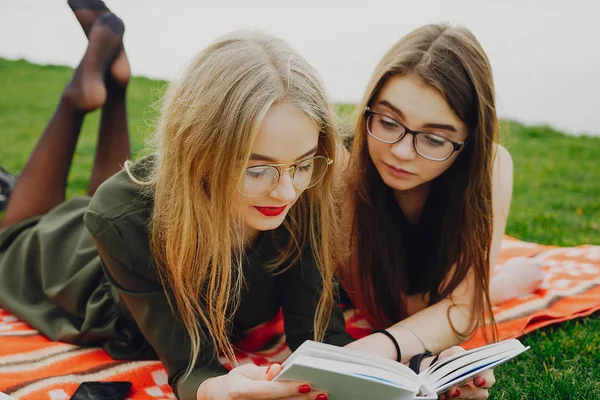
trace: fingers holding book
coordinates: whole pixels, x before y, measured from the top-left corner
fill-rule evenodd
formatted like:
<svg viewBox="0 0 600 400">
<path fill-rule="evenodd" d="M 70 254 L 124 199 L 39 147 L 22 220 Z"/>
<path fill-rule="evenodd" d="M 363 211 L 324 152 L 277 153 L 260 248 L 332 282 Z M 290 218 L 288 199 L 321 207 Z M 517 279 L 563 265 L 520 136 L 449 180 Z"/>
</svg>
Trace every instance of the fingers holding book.
<svg viewBox="0 0 600 400">
<path fill-rule="evenodd" d="M 440 400 L 457 399 L 486 399 L 489 397 L 489 393 L 488 389 L 492 387 L 495 383 L 495 377 L 492 369 L 482 371 L 482 372 L 474 377 L 473 380 L 463 385 L 450 388 L 449 390 L 440 396 Z M 466 352 L 461 346 L 454 346 L 440 353 L 439 360 L 457 355 Z"/>
<path fill-rule="evenodd" d="M 489 393 L 487 389 L 477 388 L 471 385 L 464 385 L 458 388 L 454 388 L 450 390 L 446 393 L 440 396 L 440 400 L 461 399 L 486 399 L 489 397 Z"/>
<path fill-rule="evenodd" d="M 281 371 L 281 365 L 273 364 L 268 367 L 260 367 L 253 364 L 246 364 L 233 369 L 226 375 L 206 380 L 199 388 L 197 398 L 214 400 L 221 399 L 258 400 L 259 399 L 284 400 L 328 400 L 328 395 L 321 391 L 313 390 L 309 383 L 272 381 Z"/>
<path fill-rule="evenodd" d="M 483 372 L 474 378 L 473 381 L 474 385 L 481 388 L 488 389 L 492 387 L 495 383 L 495 377 L 493 371 L 494 370 L 488 370 Z"/>
</svg>

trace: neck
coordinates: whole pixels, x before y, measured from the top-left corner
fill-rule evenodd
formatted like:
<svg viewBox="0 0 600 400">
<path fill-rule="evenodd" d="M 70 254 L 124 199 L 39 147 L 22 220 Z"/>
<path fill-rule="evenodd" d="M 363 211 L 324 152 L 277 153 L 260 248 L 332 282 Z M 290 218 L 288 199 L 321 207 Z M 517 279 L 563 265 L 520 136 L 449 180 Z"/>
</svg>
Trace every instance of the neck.
<svg viewBox="0 0 600 400">
<path fill-rule="evenodd" d="M 245 227 L 244 248 L 250 248 L 255 246 L 258 240 L 258 239 L 260 232 L 259 230 L 248 227 Z"/>
<path fill-rule="evenodd" d="M 232 252 L 236 252 L 240 250 L 240 245 L 242 245 L 242 248 L 246 250 L 250 249 L 256 246 L 260 232 L 261 231 L 246 226 L 244 229 L 244 233 L 243 237 L 237 238 L 232 244 Z"/>
<path fill-rule="evenodd" d="M 407 221 L 412 225 L 418 225 L 421 214 L 431 188 L 431 182 L 428 182 L 406 191 L 394 191 L 395 198 Z"/>
</svg>

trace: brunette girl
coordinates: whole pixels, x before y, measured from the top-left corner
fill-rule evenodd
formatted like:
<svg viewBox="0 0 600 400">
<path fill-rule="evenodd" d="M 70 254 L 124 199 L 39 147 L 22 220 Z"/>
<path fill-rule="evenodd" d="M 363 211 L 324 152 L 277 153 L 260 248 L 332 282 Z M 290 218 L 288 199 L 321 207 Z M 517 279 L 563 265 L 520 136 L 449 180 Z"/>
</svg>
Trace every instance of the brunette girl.
<svg viewBox="0 0 600 400">
<path fill-rule="evenodd" d="M 495 263 L 506 224 L 511 198 L 513 169 L 510 154 L 498 144 L 498 123 L 491 67 L 482 47 L 472 33 L 465 28 L 442 25 L 428 25 L 415 30 L 393 45 L 378 64 L 358 109 L 360 113 L 355 126 L 348 170 L 348 202 L 344 209 L 349 255 L 340 273 L 341 282 L 348 298 L 379 332 L 349 345 L 412 363 L 416 369 L 431 362 L 435 354 L 462 342 L 479 326 L 493 327 L 490 296 L 490 272 Z M 465 398 L 487 398 L 487 390 L 494 382 L 493 373 L 487 372 L 474 380 L 474 384 L 450 390 L 447 395 Z M 524 265 L 520 291 L 529 291 L 539 280 L 539 265 Z M 503 298 L 502 278 L 492 285 L 496 302 Z M 490 341 L 495 338 L 493 329 L 485 329 Z M 455 348 L 443 356 L 461 349 Z"/>
</svg>

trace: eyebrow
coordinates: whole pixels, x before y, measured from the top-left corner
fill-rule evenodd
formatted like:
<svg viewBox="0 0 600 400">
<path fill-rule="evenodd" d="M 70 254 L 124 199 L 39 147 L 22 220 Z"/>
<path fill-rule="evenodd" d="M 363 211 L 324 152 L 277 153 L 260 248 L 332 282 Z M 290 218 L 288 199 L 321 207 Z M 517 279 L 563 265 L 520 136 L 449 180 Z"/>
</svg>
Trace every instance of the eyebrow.
<svg viewBox="0 0 600 400">
<path fill-rule="evenodd" d="M 432 129 L 439 129 L 448 131 L 453 132 L 457 132 L 457 130 L 454 126 L 449 124 L 431 123 L 427 123 L 422 126 L 423 129 L 427 128 Z M 400 116 L 402 119 L 407 120 L 403 112 L 399 109 L 386 100 L 382 100 L 377 103 L 384 106 Z"/>
<path fill-rule="evenodd" d="M 250 157 L 250 160 L 257 161 L 263 161 L 272 162 L 274 163 L 279 161 L 271 157 L 264 155 L 253 153 L 252 153 Z M 309 156 L 309 155 L 317 152 L 319 146 L 315 146 L 315 147 L 297 158 L 296 160 L 300 160 L 305 157 Z"/>
</svg>

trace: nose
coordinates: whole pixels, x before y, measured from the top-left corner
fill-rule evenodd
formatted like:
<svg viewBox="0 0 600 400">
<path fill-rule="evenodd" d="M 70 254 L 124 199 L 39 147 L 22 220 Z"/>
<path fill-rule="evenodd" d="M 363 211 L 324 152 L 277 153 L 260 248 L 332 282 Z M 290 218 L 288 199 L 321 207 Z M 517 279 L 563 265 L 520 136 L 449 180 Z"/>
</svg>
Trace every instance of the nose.
<svg viewBox="0 0 600 400">
<path fill-rule="evenodd" d="M 415 159 L 417 155 L 414 146 L 414 138 L 412 134 L 407 133 L 399 142 L 393 144 L 391 148 L 391 152 L 399 159 L 404 160 L 410 160 Z"/>
<path fill-rule="evenodd" d="M 295 200 L 296 196 L 296 189 L 293 184 L 293 180 L 291 174 L 291 169 L 289 170 L 284 169 L 281 172 L 280 178 L 278 183 L 274 190 L 270 192 L 270 196 L 280 201 L 285 203 L 289 203 Z"/>
</svg>

